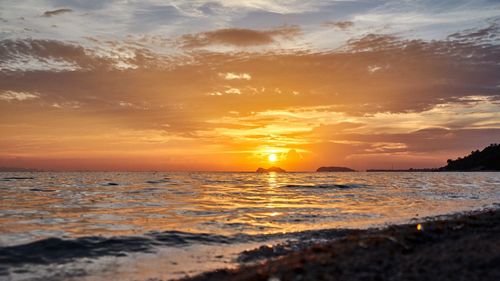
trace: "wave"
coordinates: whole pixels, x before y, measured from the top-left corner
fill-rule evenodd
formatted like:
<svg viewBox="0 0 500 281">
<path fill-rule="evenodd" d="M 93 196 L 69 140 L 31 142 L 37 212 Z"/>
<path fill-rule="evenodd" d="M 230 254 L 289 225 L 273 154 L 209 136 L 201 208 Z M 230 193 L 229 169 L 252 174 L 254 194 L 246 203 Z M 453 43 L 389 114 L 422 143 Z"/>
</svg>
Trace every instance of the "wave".
<svg viewBox="0 0 500 281">
<path fill-rule="evenodd" d="M 170 179 L 166 177 L 165 178 L 156 180 L 150 180 L 146 181 L 146 183 L 151 184 L 157 184 L 170 182 Z"/>
<path fill-rule="evenodd" d="M 19 177 L 15 176 L 13 177 L 4 177 L 3 179 L 4 181 L 17 180 L 31 180 L 36 178 L 32 177 Z"/>
<path fill-rule="evenodd" d="M 118 183 L 113 182 L 109 182 L 101 185 L 106 186 L 117 186 L 120 184 Z"/>
<path fill-rule="evenodd" d="M 79 258 L 94 258 L 102 256 L 123 256 L 128 253 L 137 252 L 152 252 L 156 246 L 181 246 L 193 243 L 209 244 L 214 243 L 224 244 L 236 242 L 244 237 L 229 237 L 218 235 L 189 233 L 174 231 L 168 231 L 166 232 L 156 232 L 148 233 L 143 236 L 133 236 L 103 237 L 96 236 L 75 238 L 74 239 L 49 238 L 25 244 L 5 247 L 0 247 L 0 264 L 7 265 L 36 264 L 64 263 Z"/>
<path fill-rule="evenodd" d="M 188 246 L 194 244 L 228 244 L 250 242 L 263 242 L 275 239 L 290 239 L 303 242 L 342 236 L 353 230 L 334 229 L 330 230 L 318 230 L 288 233 L 252 235 L 243 234 L 232 236 L 227 236 L 202 233 L 192 233 L 176 231 L 154 232 L 147 233 L 141 236 L 117 236 L 111 237 L 93 236 L 70 239 L 54 238 L 49 238 L 25 244 L 4 247 L 0 247 L 0 273 L 3 267 L 30 264 L 46 265 L 55 263 L 60 264 L 70 262 L 80 258 L 96 258 L 104 256 L 112 256 L 119 257 L 136 252 L 151 253 L 155 251 L 157 247 L 167 246 L 176 247 Z M 253 253 L 249 256 L 263 255 L 259 252 Z"/>
<path fill-rule="evenodd" d="M 323 188 L 328 189 L 326 188 L 339 189 L 345 189 L 358 188 L 367 187 L 367 185 L 361 184 L 288 184 L 290 185 L 285 185 L 280 187 L 289 188 Z"/>
</svg>

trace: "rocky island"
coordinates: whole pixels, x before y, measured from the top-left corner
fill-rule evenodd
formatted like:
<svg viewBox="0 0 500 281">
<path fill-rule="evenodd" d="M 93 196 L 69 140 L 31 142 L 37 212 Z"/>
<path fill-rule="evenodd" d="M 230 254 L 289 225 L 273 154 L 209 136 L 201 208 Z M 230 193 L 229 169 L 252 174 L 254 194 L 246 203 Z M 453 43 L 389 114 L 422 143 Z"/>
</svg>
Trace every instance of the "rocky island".
<svg viewBox="0 0 500 281">
<path fill-rule="evenodd" d="M 264 173 L 275 172 L 282 173 L 287 172 L 283 169 L 278 167 L 273 167 L 275 166 L 271 167 L 267 169 L 260 167 L 255 171 L 258 173 Z"/>
<path fill-rule="evenodd" d="M 328 166 L 326 167 L 321 167 L 316 170 L 316 172 L 355 172 L 355 170 L 345 167 Z"/>
</svg>

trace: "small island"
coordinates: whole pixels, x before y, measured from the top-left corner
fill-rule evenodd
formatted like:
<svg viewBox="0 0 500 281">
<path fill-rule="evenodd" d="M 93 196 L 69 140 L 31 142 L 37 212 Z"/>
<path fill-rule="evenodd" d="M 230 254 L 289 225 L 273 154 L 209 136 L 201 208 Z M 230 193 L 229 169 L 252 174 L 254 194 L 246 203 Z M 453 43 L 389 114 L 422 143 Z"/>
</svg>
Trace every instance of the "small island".
<svg viewBox="0 0 500 281">
<path fill-rule="evenodd" d="M 345 167 L 328 166 L 326 167 L 321 167 L 316 170 L 316 172 L 355 172 L 355 170 Z"/>
<path fill-rule="evenodd" d="M 274 166 L 267 169 L 260 167 L 255 171 L 258 173 L 267 173 L 272 172 L 283 173 L 287 172 L 284 169 L 277 167 Z"/>
</svg>

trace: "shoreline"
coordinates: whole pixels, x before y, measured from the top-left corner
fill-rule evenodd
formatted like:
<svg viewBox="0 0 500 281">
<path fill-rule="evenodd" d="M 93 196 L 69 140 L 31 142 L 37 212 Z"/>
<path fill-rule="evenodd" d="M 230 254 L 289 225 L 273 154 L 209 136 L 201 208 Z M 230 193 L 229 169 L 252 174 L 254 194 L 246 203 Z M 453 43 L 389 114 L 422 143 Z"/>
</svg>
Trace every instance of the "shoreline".
<svg viewBox="0 0 500 281">
<path fill-rule="evenodd" d="M 269 247 L 265 246 L 246 253 L 267 259 L 245 264 L 235 269 L 222 269 L 179 280 L 282 280 L 415 280 L 419 279 L 438 280 L 500 280 L 500 208 L 496 208 L 449 215 L 424 218 L 420 223 L 412 223 L 355 231 L 343 237 L 333 237 L 328 241 L 304 247 L 296 244 L 295 250 L 279 254 L 274 259 L 272 254 L 280 251 L 280 245 Z"/>
</svg>

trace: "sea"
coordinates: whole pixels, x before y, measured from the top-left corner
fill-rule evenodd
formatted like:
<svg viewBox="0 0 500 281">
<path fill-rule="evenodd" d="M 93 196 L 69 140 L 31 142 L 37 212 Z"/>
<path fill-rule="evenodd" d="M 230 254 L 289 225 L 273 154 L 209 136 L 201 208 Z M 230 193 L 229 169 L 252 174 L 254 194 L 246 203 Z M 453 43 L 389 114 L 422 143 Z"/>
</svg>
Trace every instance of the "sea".
<svg viewBox="0 0 500 281">
<path fill-rule="evenodd" d="M 386 227 L 391 224 L 414 223 L 429 217 L 500 207 L 500 172 L 362 172 L 316 173 L 164 172 L 0 172 L 0 280 L 172 280 L 222 268 L 233 268 L 244 263 L 259 262 L 260 255 L 251 256 L 255 248 L 272 257 L 276 251 L 291 251 L 298 245 L 309 245 L 341 237 L 344 230 Z"/>
</svg>

